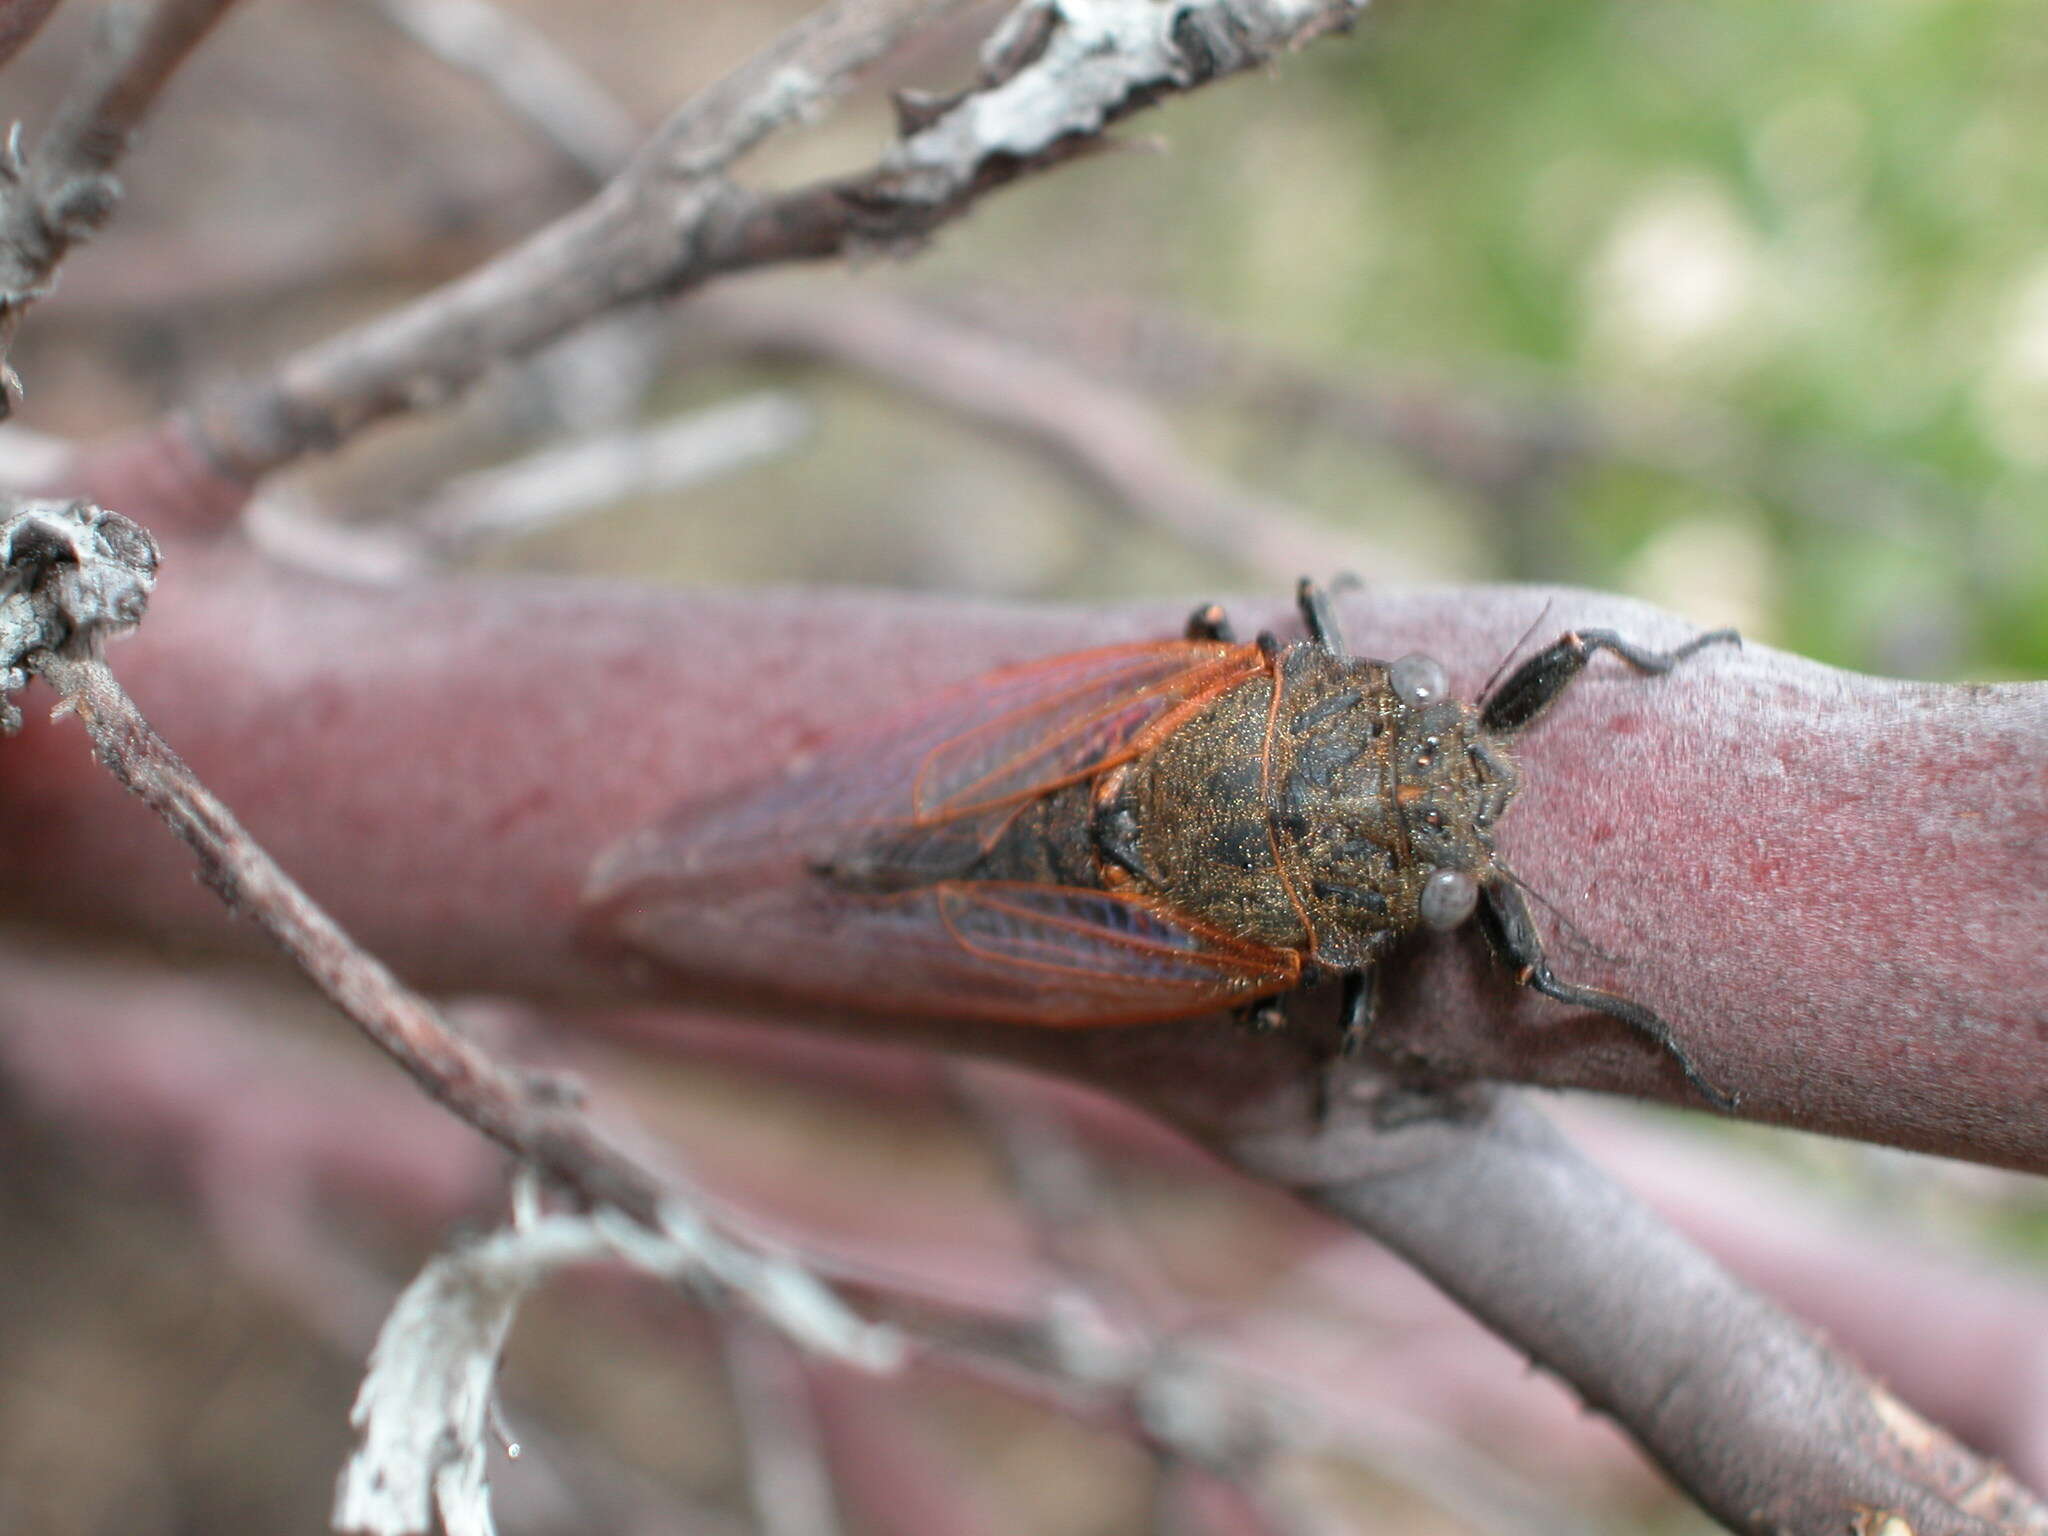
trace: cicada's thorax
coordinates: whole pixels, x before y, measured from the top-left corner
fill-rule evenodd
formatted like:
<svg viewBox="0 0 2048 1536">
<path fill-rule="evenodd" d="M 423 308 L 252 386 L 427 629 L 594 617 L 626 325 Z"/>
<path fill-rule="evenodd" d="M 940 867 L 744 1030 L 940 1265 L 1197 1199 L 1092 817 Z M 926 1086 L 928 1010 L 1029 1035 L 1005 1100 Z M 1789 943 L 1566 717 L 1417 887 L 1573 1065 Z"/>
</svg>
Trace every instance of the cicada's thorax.
<svg viewBox="0 0 2048 1536">
<path fill-rule="evenodd" d="M 1481 740 L 1474 711 L 1447 698 L 1416 705 L 1397 694 L 1384 663 L 1338 657 L 1320 645 L 1303 642 L 1281 651 L 1271 674 L 1247 680 L 1172 729 L 1140 757 L 1098 777 L 1090 788 L 1091 837 L 1104 863 L 1094 883 L 1136 888 L 1232 935 L 1304 951 L 1332 969 L 1356 969 L 1370 962 L 1393 936 L 1418 926 L 1422 885 L 1439 868 L 1463 869 L 1484 883 L 1494 868 L 1488 827 L 1513 791 L 1512 770 L 1499 747 Z"/>
</svg>

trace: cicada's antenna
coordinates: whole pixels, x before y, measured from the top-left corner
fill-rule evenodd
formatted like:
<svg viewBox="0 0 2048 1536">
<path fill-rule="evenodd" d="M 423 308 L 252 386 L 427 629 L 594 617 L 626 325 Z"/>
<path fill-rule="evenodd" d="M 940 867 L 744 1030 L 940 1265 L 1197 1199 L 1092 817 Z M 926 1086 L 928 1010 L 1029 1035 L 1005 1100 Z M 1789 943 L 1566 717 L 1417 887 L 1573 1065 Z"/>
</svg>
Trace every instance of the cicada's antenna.
<svg viewBox="0 0 2048 1536">
<path fill-rule="evenodd" d="M 1512 884 L 1543 906 L 1569 936 L 1575 946 L 1610 965 L 1626 963 L 1625 957 L 1608 951 L 1591 939 L 1567 913 L 1540 891 L 1496 858 L 1493 868 Z"/>
<path fill-rule="evenodd" d="M 1486 705 L 1501 678 L 1523 647 L 1542 624 L 1554 605 L 1555 598 L 1546 600 L 1543 607 L 1508 650 L 1487 680 L 1475 702 L 1475 708 L 1483 714 Z"/>
</svg>

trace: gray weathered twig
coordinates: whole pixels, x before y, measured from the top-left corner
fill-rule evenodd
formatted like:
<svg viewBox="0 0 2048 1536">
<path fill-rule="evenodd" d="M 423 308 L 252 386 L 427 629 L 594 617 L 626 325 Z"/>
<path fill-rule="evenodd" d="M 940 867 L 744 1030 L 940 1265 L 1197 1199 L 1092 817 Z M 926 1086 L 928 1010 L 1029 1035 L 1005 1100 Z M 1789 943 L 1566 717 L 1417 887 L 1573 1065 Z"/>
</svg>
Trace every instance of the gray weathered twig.
<svg viewBox="0 0 2048 1536">
<path fill-rule="evenodd" d="M 264 554 L 289 566 L 334 577 L 386 584 L 411 579 L 467 558 L 496 541 L 528 535 L 635 496 L 671 496 L 790 451 L 815 430 L 810 408 L 792 396 L 763 390 L 638 429 L 598 433 L 450 479 L 401 521 L 369 526 L 327 516 L 299 487 L 269 486 L 253 500 L 247 514 L 247 532 Z"/>
<path fill-rule="evenodd" d="M 20 387 L 4 359 L 25 309 L 46 293 L 59 263 L 73 245 L 91 236 L 109 218 L 121 194 L 113 170 L 172 75 L 192 49 L 228 9 L 234 0 L 160 0 L 147 8 L 122 3 L 106 10 L 96 46 L 32 156 L 23 152 L 18 124 L 0 150 L 0 418 L 8 414 Z"/>
<path fill-rule="evenodd" d="M 633 121 L 605 89 L 545 40 L 531 25 L 484 0 L 372 0 L 373 8 L 424 49 L 451 67 L 479 79 L 563 156 L 594 180 L 612 174 L 636 145 Z"/>
<path fill-rule="evenodd" d="M 4 66 L 33 38 L 57 7 L 59 0 L 0 0 L 0 66 Z"/>
<path fill-rule="evenodd" d="M 765 196 L 727 180 L 725 169 L 781 124 L 813 109 L 910 31 L 958 7 L 962 0 L 912 0 L 832 5 L 682 109 L 591 202 L 495 261 L 400 310 L 289 359 L 271 376 L 200 410 L 194 426 L 216 461 L 253 480 L 311 450 L 333 447 L 382 417 L 447 401 L 491 366 L 523 355 L 598 314 L 648 297 L 671 296 L 738 268 L 914 244 L 991 189 L 1098 146 L 1108 125 L 1165 97 L 1262 62 L 1350 21 L 1361 0 L 1214 0 L 1168 8 L 1145 0 L 1026 0 L 985 48 L 982 82 L 954 100 L 904 102 L 902 137 L 876 167 L 859 175 Z"/>
<path fill-rule="evenodd" d="M 1203 466 L 1176 442 L 1170 422 L 1137 393 L 1091 376 L 1044 351 L 947 318 L 932 308 L 874 293 L 820 299 L 785 290 L 768 297 L 726 290 L 704 296 L 690 313 L 719 339 L 756 355 L 817 358 L 854 370 L 946 412 L 1036 447 L 1110 507 L 1275 584 L 1292 582 L 1304 571 L 1371 570 L 1383 580 L 1413 575 L 1394 552 L 1380 550 L 1295 506 L 1237 484 Z"/>
<path fill-rule="evenodd" d="M 60 653 L 93 660 L 106 639 L 126 632 L 142 617 L 155 581 L 158 552 L 151 535 L 128 519 L 85 502 L 28 502 L 20 504 L 0 525 L 0 733 L 12 734 L 22 721 L 10 698 Z"/>
<path fill-rule="evenodd" d="M 335 1004 L 439 1102 L 550 1179 L 599 1209 L 611 1207 L 663 1244 L 687 1248 L 704 1277 L 742 1294 L 786 1331 L 853 1357 L 880 1359 L 894 1350 L 863 1332 L 803 1270 L 719 1233 L 659 1178 L 607 1144 L 557 1086 L 523 1076 L 453 1028 L 434 1007 L 363 950 L 287 875 L 152 728 L 100 657 L 103 642 L 141 619 L 155 575 L 157 550 L 149 536 L 129 520 L 86 504 L 32 503 L 0 525 L 0 666 L 12 688 L 34 673 L 50 683 L 86 727 L 101 763 L 175 831 L 199 858 L 202 877 L 233 910 L 260 925 Z"/>
</svg>

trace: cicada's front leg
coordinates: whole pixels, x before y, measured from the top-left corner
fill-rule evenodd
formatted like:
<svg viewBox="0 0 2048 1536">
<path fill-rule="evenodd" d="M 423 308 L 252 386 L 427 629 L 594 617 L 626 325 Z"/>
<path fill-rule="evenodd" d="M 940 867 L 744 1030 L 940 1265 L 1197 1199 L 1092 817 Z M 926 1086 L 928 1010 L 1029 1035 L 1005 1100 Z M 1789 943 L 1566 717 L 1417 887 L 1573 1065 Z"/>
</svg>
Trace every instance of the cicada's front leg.
<svg viewBox="0 0 2048 1536">
<path fill-rule="evenodd" d="M 1524 728 L 1561 694 L 1597 651 L 1610 651 L 1643 673 L 1661 674 L 1708 645 L 1740 643 L 1740 635 L 1731 628 L 1705 633 L 1672 650 L 1659 652 L 1641 648 L 1610 630 L 1590 629 L 1568 633 L 1524 663 L 1484 702 L 1480 721 L 1488 731 L 1504 735 Z"/>
<path fill-rule="evenodd" d="M 1663 1019 L 1647 1007 L 1603 990 L 1563 982 L 1552 973 L 1526 900 L 1513 885 L 1501 880 L 1484 887 L 1479 912 L 1484 932 L 1497 955 L 1515 974 L 1517 982 L 1558 1001 L 1601 1012 L 1620 1020 L 1665 1052 L 1676 1064 L 1689 1084 L 1710 1104 L 1726 1113 L 1738 1108 L 1738 1097 L 1719 1088 L 1704 1076 Z"/>
<path fill-rule="evenodd" d="M 1220 603 L 1211 602 L 1198 607 L 1190 614 L 1184 629 L 1185 638 L 1192 641 L 1204 641 L 1235 643 L 1235 632 L 1226 611 Z"/>
</svg>

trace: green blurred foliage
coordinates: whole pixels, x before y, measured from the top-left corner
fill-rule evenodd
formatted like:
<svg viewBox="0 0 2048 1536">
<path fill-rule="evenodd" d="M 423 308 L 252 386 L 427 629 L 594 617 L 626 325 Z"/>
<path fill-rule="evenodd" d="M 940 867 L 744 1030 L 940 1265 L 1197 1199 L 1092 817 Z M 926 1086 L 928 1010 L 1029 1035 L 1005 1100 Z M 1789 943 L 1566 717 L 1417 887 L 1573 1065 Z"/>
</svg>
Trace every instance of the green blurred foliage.
<svg viewBox="0 0 2048 1536">
<path fill-rule="evenodd" d="M 1314 48 L 1261 90 L 1280 125 L 1336 113 L 1342 154 L 1313 154 L 1323 197 L 1294 202 L 1293 240 L 1334 272 L 1287 285 L 1266 320 L 1334 363 L 1359 356 L 1427 361 L 1440 376 L 1498 377 L 1512 368 L 1522 387 L 1709 423 L 1737 444 L 1718 478 L 1608 461 L 1576 470 L 1530 551 L 1497 574 L 1561 576 L 1674 601 L 1658 570 L 1688 571 L 1704 592 L 1685 608 L 1712 619 L 1715 583 L 1734 583 L 1764 637 L 1845 666 L 1935 676 L 2036 676 L 2048 671 L 2048 222 L 2047 12 L 2031 4 L 1831 0 L 1800 6 L 1590 0 L 1398 2 L 1372 13 L 1351 44 Z M 1247 219 L 1236 201 L 1252 176 L 1212 175 L 1201 227 L 1217 254 L 1208 283 L 1238 291 L 1273 281 L 1274 207 Z M 1195 129 L 1211 172 L 1234 125 L 1213 115 Z M 1286 150 L 1268 141 L 1254 155 L 1267 164 Z"/>
<path fill-rule="evenodd" d="M 1250 355 L 1305 361 L 1341 390 L 1426 386 L 1546 443 L 1558 420 L 1589 430 L 1596 446 L 1493 489 L 1390 442 L 1204 381 L 1122 381 L 1170 412 L 1189 452 L 1244 488 L 1287 500 L 1387 557 L 1367 578 L 1564 581 L 1626 592 L 1851 669 L 1936 679 L 2048 676 L 2048 155 L 2048 11 L 2013 0 L 1940 6 L 1901 0 L 1822 0 L 1799 7 L 1650 0 L 1381 1 L 1347 38 L 1321 41 L 1271 70 L 1214 85 L 1119 126 L 1126 152 L 1090 157 L 1002 190 L 903 264 L 769 278 L 1015 299 L 1025 318 L 1121 302 L 1239 340 Z M 824 414 L 819 439 L 791 460 L 715 488 L 724 531 L 676 554 L 694 580 L 865 580 L 1044 597 L 1195 596 L 1269 580 L 1102 506 L 1034 448 L 1021 448 L 839 369 L 754 369 L 743 382 L 795 384 Z M 889 129 L 869 104 L 773 145 L 756 169 L 768 182 L 868 165 Z M 675 506 L 662 502 L 622 533 L 622 546 L 652 551 L 675 539 Z M 735 379 L 698 376 L 668 410 L 718 398 Z M 920 66 L 932 86 L 972 68 L 964 59 Z M 565 538 L 514 558 L 579 559 Z"/>
</svg>

